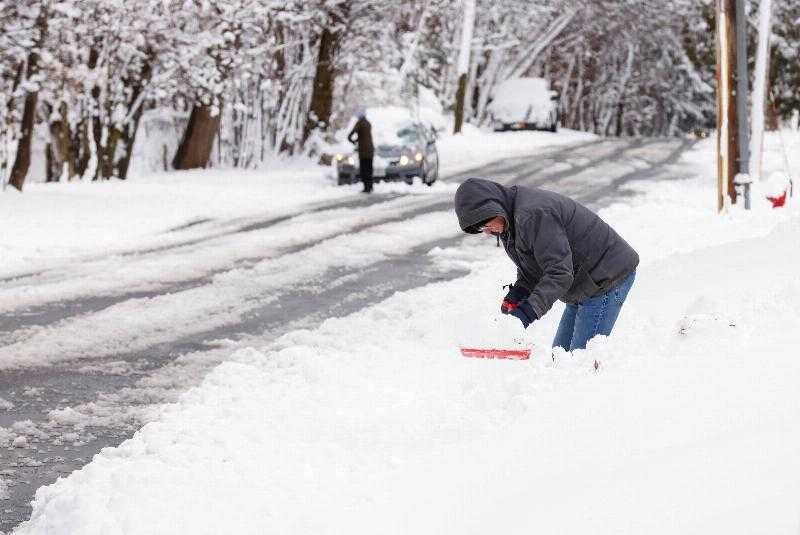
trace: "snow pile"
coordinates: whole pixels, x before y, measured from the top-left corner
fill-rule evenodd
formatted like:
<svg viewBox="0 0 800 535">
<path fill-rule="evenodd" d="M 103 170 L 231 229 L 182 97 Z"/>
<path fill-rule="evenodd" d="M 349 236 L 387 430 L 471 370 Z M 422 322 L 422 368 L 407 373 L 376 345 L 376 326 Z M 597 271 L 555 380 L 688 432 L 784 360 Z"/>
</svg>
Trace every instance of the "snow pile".
<svg viewBox="0 0 800 535">
<path fill-rule="evenodd" d="M 765 196 L 774 198 L 779 197 L 791 190 L 791 179 L 786 173 L 778 172 L 772 172 L 763 182 L 761 189 Z"/>
<path fill-rule="evenodd" d="M 800 399 L 796 394 L 800 368 L 795 346 L 800 317 L 792 312 L 799 298 L 800 220 L 790 211 L 731 212 L 720 218 L 709 200 L 698 216 L 694 197 L 708 188 L 702 180 L 688 180 L 677 188 L 653 183 L 637 207 L 612 206 L 601 214 L 642 253 L 643 262 L 613 337 L 593 340 L 585 351 L 551 354 L 549 346 L 562 308 L 557 307 L 522 335 L 534 350 L 530 361 L 487 361 L 460 357 L 459 343 L 497 340 L 497 306 L 515 269 L 490 239 L 476 237 L 457 250 L 435 250 L 431 253 L 441 265 L 470 266 L 469 276 L 404 292 L 350 316 L 326 320 L 318 329 L 288 333 L 268 348 L 240 350 L 173 406 L 119 447 L 104 449 L 89 465 L 37 493 L 31 520 L 17 529 L 17 534 L 321 533 L 452 534 L 479 533 L 797 533 L 800 480 Z"/>
</svg>

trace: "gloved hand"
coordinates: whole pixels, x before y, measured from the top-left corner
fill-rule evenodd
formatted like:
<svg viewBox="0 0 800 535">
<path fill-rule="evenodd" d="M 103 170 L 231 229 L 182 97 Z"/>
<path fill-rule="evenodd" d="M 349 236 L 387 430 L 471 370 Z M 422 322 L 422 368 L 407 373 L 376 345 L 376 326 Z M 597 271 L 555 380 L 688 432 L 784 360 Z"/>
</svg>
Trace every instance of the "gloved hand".
<svg viewBox="0 0 800 535">
<path fill-rule="evenodd" d="M 524 300 L 517 305 L 514 309 L 510 310 L 508 313 L 518 318 L 523 324 L 524 328 L 526 328 L 533 322 L 538 319 L 536 314 L 527 300 Z"/>
<path fill-rule="evenodd" d="M 523 324 L 525 329 L 534 321 L 538 318 L 527 299 L 530 294 L 529 290 L 521 286 L 516 286 L 509 284 L 509 290 L 502 302 L 500 311 L 504 314 L 509 314 L 518 318 Z"/>
<path fill-rule="evenodd" d="M 530 294 L 528 289 L 518 285 L 510 284 L 502 287 L 504 288 L 508 287 L 509 291 L 504 298 L 501 305 L 501 312 L 504 314 L 508 314 L 517 307 L 521 302 L 525 301 Z"/>
</svg>

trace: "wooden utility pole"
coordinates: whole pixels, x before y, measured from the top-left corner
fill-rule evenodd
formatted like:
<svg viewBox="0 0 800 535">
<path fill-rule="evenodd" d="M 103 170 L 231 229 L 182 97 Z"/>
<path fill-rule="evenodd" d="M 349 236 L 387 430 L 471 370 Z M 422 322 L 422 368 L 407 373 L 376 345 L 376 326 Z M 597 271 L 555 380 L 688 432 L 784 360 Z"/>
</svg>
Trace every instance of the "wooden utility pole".
<svg viewBox="0 0 800 535">
<path fill-rule="evenodd" d="M 749 174 L 749 153 L 748 102 L 748 90 L 749 82 L 747 44 L 747 25 L 746 0 L 736 0 L 736 69 L 736 91 L 738 132 L 738 173 Z"/>
<path fill-rule="evenodd" d="M 736 32 L 736 108 L 738 128 L 737 133 L 737 145 L 738 149 L 737 170 L 739 178 L 735 180 L 737 194 L 741 194 L 744 199 L 744 208 L 748 211 L 751 207 L 751 180 L 749 176 L 749 124 L 748 101 L 749 85 L 747 39 L 747 23 L 746 0 L 736 0 L 736 12 L 735 16 Z"/>
<path fill-rule="evenodd" d="M 736 61 L 735 0 L 716 0 L 717 66 L 716 74 L 717 84 L 717 132 L 718 178 L 717 205 L 718 211 L 722 211 L 725 205 L 726 193 L 732 203 L 736 201 L 734 182 L 738 157 L 738 140 L 734 86 L 734 76 Z"/>
</svg>

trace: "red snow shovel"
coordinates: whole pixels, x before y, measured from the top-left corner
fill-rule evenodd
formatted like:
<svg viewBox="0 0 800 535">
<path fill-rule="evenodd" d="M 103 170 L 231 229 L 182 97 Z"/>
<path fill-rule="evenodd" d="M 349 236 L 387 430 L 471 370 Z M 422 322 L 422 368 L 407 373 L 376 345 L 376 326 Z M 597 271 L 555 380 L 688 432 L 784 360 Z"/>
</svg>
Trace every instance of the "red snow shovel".
<svg viewBox="0 0 800 535">
<path fill-rule="evenodd" d="M 462 356 L 472 358 L 497 359 L 522 360 L 528 360 L 530 355 L 531 349 L 507 349 L 485 348 L 469 348 L 461 347 L 460 349 Z"/>
</svg>

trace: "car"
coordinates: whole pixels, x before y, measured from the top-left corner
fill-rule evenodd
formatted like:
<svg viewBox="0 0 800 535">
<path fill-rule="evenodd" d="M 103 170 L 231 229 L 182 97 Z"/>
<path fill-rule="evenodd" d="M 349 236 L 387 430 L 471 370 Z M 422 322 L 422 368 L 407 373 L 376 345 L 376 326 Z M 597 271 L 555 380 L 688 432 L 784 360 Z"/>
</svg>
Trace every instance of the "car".
<svg viewBox="0 0 800 535">
<path fill-rule="evenodd" d="M 367 118 L 372 125 L 373 141 L 375 148 L 373 163 L 373 181 L 403 181 L 409 184 L 417 177 L 429 187 L 439 178 L 439 156 L 436 144 L 437 135 L 435 129 L 416 120 L 410 114 L 396 113 L 371 113 L 368 109 Z M 358 152 L 338 152 L 334 157 L 337 170 L 337 183 L 341 185 L 356 183 L 360 181 Z"/>
<path fill-rule="evenodd" d="M 523 130 L 545 130 L 556 133 L 559 119 L 558 106 L 559 97 L 555 91 L 550 90 L 547 80 L 540 78 L 528 78 L 523 77 L 509 79 L 499 84 L 493 92 L 491 101 L 487 109 L 495 131 Z"/>
</svg>

